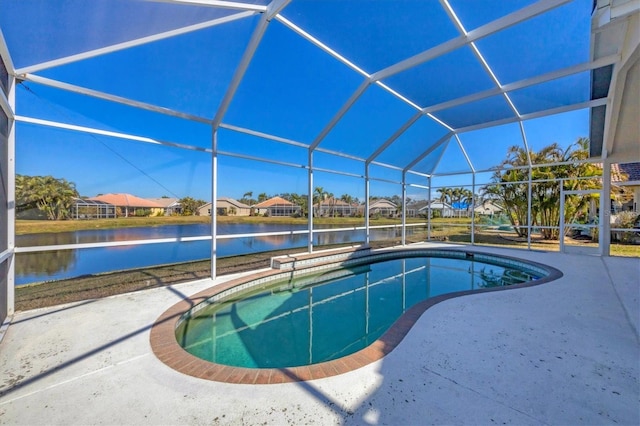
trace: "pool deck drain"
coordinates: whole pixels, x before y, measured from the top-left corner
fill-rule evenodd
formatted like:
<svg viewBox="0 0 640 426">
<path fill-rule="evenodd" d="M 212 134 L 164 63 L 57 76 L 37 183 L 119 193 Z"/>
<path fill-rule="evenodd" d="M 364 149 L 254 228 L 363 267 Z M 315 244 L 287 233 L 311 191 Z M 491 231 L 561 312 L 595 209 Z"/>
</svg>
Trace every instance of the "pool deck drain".
<svg viewBox="0 0 640 426">
<path fill-rule="evenodd" d="M 638 401 L 640 397 L 640 349 L 638 327 L 640 320 L 640 259 L 607 258 L 473 247 L 477 250 L 523 258 L 559 268 L 565 275 L 552 283 L 521 289 L 454 298 L 427 309 L 394 350 L 382 358 L 346 373 L 313 380 L 269 385 L 233 384 L 200 379 L 174 371 L 155 357 L 150 345 L 150 329 L 160 314 L 178 302 L 211 287 L 212 282 L 205 280 L 79 303 L 17 313 L 0 346 L 0 424 L 336 424 L 640 424 Z M 237 275 L 216 280 L 217 285 L 242 276 Z"/>
</svg>

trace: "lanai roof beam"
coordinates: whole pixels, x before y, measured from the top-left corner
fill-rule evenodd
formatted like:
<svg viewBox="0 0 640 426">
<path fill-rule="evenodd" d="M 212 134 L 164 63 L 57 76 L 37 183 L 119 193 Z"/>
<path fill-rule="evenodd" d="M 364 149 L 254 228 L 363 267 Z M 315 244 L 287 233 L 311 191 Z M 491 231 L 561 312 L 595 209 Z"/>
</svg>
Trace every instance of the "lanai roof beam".
<svg viewBox="0 0 640 426">
<path fill-rule="evenodd" d="M 34 124 L 54 128 L 70 130 L 88 134 L 105 136 L 132 141 L 183 149 L 195 151 L 211 153 L 212 149 L 183 144 L 145 137 L 106 130 L 98 129 L 82 126 L 74 125 L 58 122 L 16 115 L 15 120 L 19 122 Z"/>
<path fill-rule="evenodd" d="M 496 87 L 500 92 L 516 117 L 520 117 L 520 114 L 507 93 L 502 89 L 502 85 L 492 69 L 476 45 L 474 41 L 470 41 L 469 45 L 484 70 L 488 75 Z M 468 33 L 447 0 L 440 0 L 441 4 L 461 35 L 466 37 Z M 462 146 L 461 142 L 458 138 L 458 143 Z"/>
<path fill-rule="evenodd" d="M 75 85 L 70 84 L 47 78 L 31 74 L 25 74 L 20 77 L 21 80 L 27 81 L 72 92 L 121 104 L 133 107 L 163 114 L 205 124 L 211 124 L 211 120 L 206 118 L 186 113 L 155 105 L 126 98 L 95 90 Z"/>
<path fill-rule="evenodd" d="M 0 57 L 8 69 L 9 74 L 14 74 L 14 65 L 5 40 L 5 39 L 2 31 L 0 27 Z"/>
<path fill-rule="evenodd" d="M 193 6 L 211 7 L 227 9 L 244 10 L 258 12 L 267 12 L 267 6 L 256 4 L 238 2 L 221 0 L 153 0 L 153 1 L 162 3 L 181 4 Z"/>
<path fill-rule="evenodd" d="M 197 24 L 192 25 L 132 40 L 64 57 L 25 67 L 15 70 L 16 75 L 37 72 L 46 69 L 71 63 L 98 56 L 160 40 L 219 25 L 252 16 L 257 12 L 245 11 L 231 15 Z"/>
<path fill-rule="evenodd" d="M 245 51 L 236 69 L 232 79 L 214 117 L 212 125 L 214 129 L 217 129 L 221 123 L 242 80 L 257 49 L 260 44 L 270 22 L 291 0 L 273 0 L 269 5 L 266 13 L 263 14 L 253 33 Z"/>
<path fill-rule="evenodd" d="M 593 61 L 579 64 L 557 70 L 541 75 L 536 76 L 507 84 L 480 92 L 436 104 L 423 108 L 423 112 L 430 113 L 462 105 L 468 103 L 492 97 L 504 92 L 510 92 L 561 78 L 586 71 L 617 63 L 619 59 L 619 55 L 612 55 Z"/>
<path fill-rule="evenodd" d="M 440 146 L 445 143 L 450 139 L 454 132 L 449 132 L 438 140 L 438 141 L 431 145 L 428 149 L 418 156 L 410 163 L 402 171 L 408 171 L 434 151 Z"/>
<path fill-rule="evenodd" d="M 602 98 L 600 99 L 592 100 L 570 105 L 563 106 L 521 115 L 520 118 L 516 117 L 511 117 L 459 128 L 455 129 L 455 133 L 461 133 L 476 130 L 517 122 L 521 120 L 525 121 L 528 120 L 562 113 L 607 104 L 607 98 Z"/>
<path fill-rule="evenodd" d="M 368 79 L 364 80 L 358 88 L 345 103 L 341 108 L 334 116 L 331 120 L 323 129 L 320 133 L 314 140 L 310 146 L 309 150 L 313 151 L 322 141 L 326 136 L 335 126 L 338 122 L 347 112 L 351 107 L 360 97 L 364 93 L 371 83 Z"/>
<path fill-rule="evenodd" d="M 488 36 L 553 9 L 571 1 L 572 0 L 540 0 L 538 2 L 495 20 L 469 32 L 466 36 L 459 36 L 432 48 L 406 59 L 373 74 L 371 79 L 374 81 L 382 80 L 450 52 L 459 48 L 469 43 Z"/>
</svg>

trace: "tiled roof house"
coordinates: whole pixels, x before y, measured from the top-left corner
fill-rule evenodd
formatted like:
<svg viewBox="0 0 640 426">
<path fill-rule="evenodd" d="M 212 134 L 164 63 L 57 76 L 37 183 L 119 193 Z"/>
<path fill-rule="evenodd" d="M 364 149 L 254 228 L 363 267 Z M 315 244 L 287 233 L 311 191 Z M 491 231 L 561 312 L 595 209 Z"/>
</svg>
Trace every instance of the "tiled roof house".
<svg viewBox="0 0 640 426">
<path fill-rule="evenodd" d="M 251 207 L 241 202 L 229 197 L 221 197 L 217 199 L 217 207 L 218 215 L 243 216 L 249 216 L 251 211 Z M 198 208 L 198 214 L 201 216 L 211 216 L 211 201 Z"/>
<path fill-rule="evenodd" d="M 89 198 L 89 200 L 99 201 L 114 205 L 117 208 L 119 215 L 126 217 L 139 215 L 144 213 L 145 215 L 150 211 L 152 216 L 160 215 L 164 214 L 164 210 L 163 206 L 155 202 L 125 193 L 111 193 Z"/>
<path fill-rule="evenodd" d="M 335 198 L 327 198 L 318 203 L 314 204 L 314 208 L 319 216 L 351 216 L 357 213 L 358 208 L 358 204 L 349 204 L 342 200 Z"/>
<path fill-rule="evenodd" d="M 623 187 L 633 193 L 633 200 L 626 203 L 622 206 L 622 210 L 631 210 L 637 213 L 640 213 L 639 209 L 640 207 L 640 162 L 634 162 L 630 163 L 612 164 L 611 177 L 612 175 L 612 181 L 616 186 Z"/>
<path fill-rule="evenodd" d="M 301 212 L 301 207 L 281 197 L 277 196 L 256 204 L 252 207 L 255 211 L 258 214 L 270 216 L 290 216 L 302 213 Z"/>
<path fill-rule="evenodd" d="M 378 199 L 371 202 L 369 206 L 369 216 L 373 215 L 392 216 L 396 215 L 398 208 L 395 203 L 389 200 L 385 199 Z M 360 206 L 360 211 L 364 211 L 364 204 Z"/>
<path fill-rule="evenodd" d="M 160 198 L 147 198 L 147 200 L 151 201 L 158 204 L 163 207 L 165 215 L 169 216 L 175 214 L 180 214 L 182 211 L 182 207 L 180 203 L 178 198 L 172 197 L 174 198 L 168 197 L 162 197 Z"/>
</svg>

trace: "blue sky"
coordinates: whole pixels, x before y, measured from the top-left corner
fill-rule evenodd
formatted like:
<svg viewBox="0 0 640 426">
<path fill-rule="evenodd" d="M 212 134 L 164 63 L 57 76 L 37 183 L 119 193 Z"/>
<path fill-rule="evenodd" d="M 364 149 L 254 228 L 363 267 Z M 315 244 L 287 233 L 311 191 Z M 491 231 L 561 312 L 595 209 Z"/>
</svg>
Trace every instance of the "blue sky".
<svg viewBox="0 0 640 426">
<path fill-rule="evenodd" d="M 213 118 L 258 18 L 253 17 L 42 71 L 38 75 L 209 118 Z M 209 154 L 21 123 L 17 127 L 17 173 L 61 176 L 76 183 L 81 195 L 127 191 L 142 197 L 186 196 L 210 200 L 211 161 Z M 278 21 L 272 21 L 222 122 L 310 144 L 362 82 L 363 77 L 305 40 Z M 135 1 L 55 2 L 4 0 L 0 25 L 17 68 L 168 29 L 230 14 L 226 11 Z M 381 2 L 293 1 L 282 14 L 370 74 L 457 36 L 457 31 L 437 2 L 409 1 Z M 502 85 L 588 61 L 591 1 L 578 0 L 478 41 L 477 45 Z M 28 82 L 17 90 L 17 114 L 148 137 L 199 147 L 211 147 L 211 129 L 207 125 L 140 110 Z M 466 46 L 383 81 L 422 108 L 495 87 L 470 49 Z M 416 110 L 378 86 L 372 84 L 322 142 L 319 147 L 366 158 L 414 115 Z M 307 191 L 306 169 L 219 156 L 219 195 L 239 198 L 246 192 L 270 194 Z M 522 114 L 589 100 L 588 72 L 515 92 L 511 99 Z M 534 151 L 555 141 L 565 146 L 588 134 L 588 109 L 523 122 L 529 144 Z M 517 123 L 459 134 L 474 165 L 480 169 L 498 165 L 511 145 L 523 143 Z M 307 163 L 307 150 L 222 129 L 219 134 L 219 150 L 297 164 Z M 434 120 L 422 117 L 376 159 L 382 162 L 404 167 L 448 131 Z M 502 96 L 433 113 L 456 128 L 513 116 Z M 449 1 L 468 31 L 531 3 L 531 1 Z M 346 193 L 363 199 L 365 183 L 353 177 L 316 172 L 313 183 L 339 196 Z M 438 162 L 437 174 L 469 170 L 454 138 Z M 316 153 L 315 167 L 338 169 L 361 176 L 365 170 L 360 162 Z M 371 186 L 371 195 L 400 195 L 400 186 L 376 181 Z M 419 165 L 422 171 L 431 170 L 441 152 L 437 150 Z M 459 185 L 470 183 L 470 176 L 437 179 L 444 184 Z M 401 174 L 376 167 L 372 174 L 387 179 L 398 179 Z M 427 198 L 424 190 L 409 189 L 411 198 Z"/>
</svg>

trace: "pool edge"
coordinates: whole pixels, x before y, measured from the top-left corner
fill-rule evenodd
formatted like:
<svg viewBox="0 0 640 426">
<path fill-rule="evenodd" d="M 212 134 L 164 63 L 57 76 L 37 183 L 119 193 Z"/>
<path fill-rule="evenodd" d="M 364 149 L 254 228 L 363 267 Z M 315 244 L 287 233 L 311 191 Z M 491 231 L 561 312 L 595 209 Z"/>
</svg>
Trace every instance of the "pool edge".
<svg viewBox="0 0 640 426">
<path fill-rule="evenodd" d="M 314 380 L 339 375 L 365 366 L 381 359 L 397 347 L 422 315 L 431 307 L 446 300 L 467 295 L 537 286 L 560 278 L 564 275 L 560 270 L 543 264 L 511 256 L 489 254 L 485 252 L 464 248 L 438 249 L 432 251 L 443 251 L 460 252 L 492 256 L 524 263 L 546 270 L 548 275 L 537 280 L 507 286 L 467 290 L 440 295 L 425 300 L 413 306 L 397 319 L 383 335 L 369 346 L 347 356 L 333 360 L 301 367 L 263 369 L 226 366 L 197 358 L 186 351 L 179 345 L 175 335 L 176 324 L 188 310 L 207 299 L 246 282 L 282 273 L 282 271 L 274 269 L 257 273 L 210 287 L 175 304 L 161 314 L 151 327 L 149 339 L 153 353 L 163 363 L 178 372 L 202 379 L 235 384 L 278 384 Z M 390 252 L 397 253 L 433 250 L 421 248 L 402 247 L 398 248 L 374 250 L 376 254 Z"/>
</svg>

